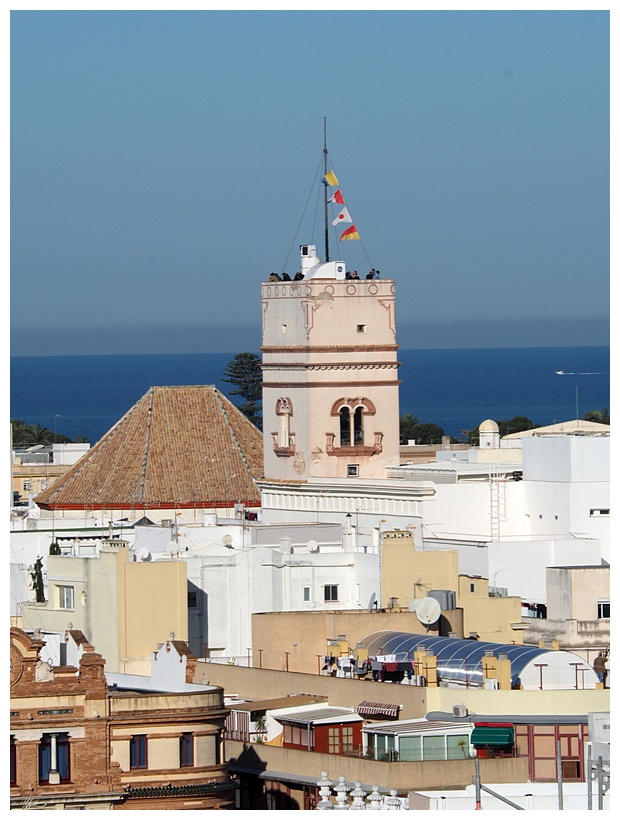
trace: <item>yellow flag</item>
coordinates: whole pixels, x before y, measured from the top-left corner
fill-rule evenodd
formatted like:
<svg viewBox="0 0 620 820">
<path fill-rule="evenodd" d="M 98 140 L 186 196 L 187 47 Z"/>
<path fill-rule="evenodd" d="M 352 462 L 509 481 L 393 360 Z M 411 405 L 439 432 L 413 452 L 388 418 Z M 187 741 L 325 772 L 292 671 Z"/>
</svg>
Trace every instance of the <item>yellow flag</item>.
<svg viewBox="0 0 620 820">
<path fill-rule="evenodd" d="M 333 171 L 329 171 L 323 178 L 323 184 L 330 186 L 338 186 L 339 183 Z"/>
</svg>

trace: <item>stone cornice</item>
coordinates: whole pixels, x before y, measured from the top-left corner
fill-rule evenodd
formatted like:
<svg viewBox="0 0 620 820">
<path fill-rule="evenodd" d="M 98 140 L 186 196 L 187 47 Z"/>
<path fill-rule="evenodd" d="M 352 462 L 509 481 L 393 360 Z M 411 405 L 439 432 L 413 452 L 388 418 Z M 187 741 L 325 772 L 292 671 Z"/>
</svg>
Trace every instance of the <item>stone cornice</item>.
<svg viewBox="0 0 620 820">
<path fill-rule="evenodd" d="M 329 363 L 321 362 L 310 363 L 296 362 L 287 363 L 285 362 L 279 362 L 271 364 L 262 364 L 262 372 L 266 371 L 295 369 L 300 370 L 356 370 L 379 369 L 396 369 L 401 363 L 397 361 L 367 362 L 348 362 L 342 361 Z"/>
<path fill-rule="evenodd" d="M 302 346 L 262 346 L 260 349 L 262 353 L 288 353 L 292 352 L 309 353 L 313 353 L 318 351 L 339 353 L 344 352 L 353 352 L 396 351 L 401 347 L 397 344 L 384 344 L 382 345 L 324 345 Z"/>
</svg>

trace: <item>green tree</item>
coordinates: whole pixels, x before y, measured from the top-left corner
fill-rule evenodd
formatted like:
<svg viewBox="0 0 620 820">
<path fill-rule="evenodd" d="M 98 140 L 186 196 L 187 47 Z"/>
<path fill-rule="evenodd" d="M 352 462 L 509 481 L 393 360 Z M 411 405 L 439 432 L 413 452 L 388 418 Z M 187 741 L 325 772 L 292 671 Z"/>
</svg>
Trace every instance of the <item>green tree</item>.
<svg viewBox="0 0 620 820">
<path fill-rule="evenodd" d="M 414 439 L 413 428 L 420 423 L 420 419 L 416 416 L 410 413 L 405 413 L 400 419 L 400 440 L 401 444 L 406 444 L 410 439 Z"/>
<path fill-rule="evenodd" d="M 478 428 L 470 430 L 466 430 L 464 429 L 460 431 L 464 437 L 466 443 L 471 446 L 479 446 L 479 432 Z"/>
<path fill-rule="evenodd" d="M 441 444 L 444 431 L 441 427 L 434 423 L 418 423 L 411 428 L 411 438 L 415 440 L 417 444 Z"/>
<path fill-rule="evenodd" d="M 235 385 L 237 389 L 228 391 L 232 397 L 238 395 L 245 399 L 245 403 L 239 406 L 240 411 L 254 424 L 262 430 L 262 412 L 261 408 L 262 392 L 262 377 L 261 360 L 258 355 L 246 352 L 235 355 L 228 364 L 223 375 L 223 381 Z"/>
<path fill-rule="evenodd" d="M 61 434 L 56 434 L 47 428 L 43 427 L 39 424 L 27 424 L 19 419 L 12 419 L 11 422 L 13 434 L 13 446 L 33 446 L 39 444 L 44 445 L 54 443 L 71 443 L 72 440 L 68 437 Z"/>
<path fill-rule="evenodd" d="M 526 431 L 532 429 L 538 428 L 540 425 L 533 423 L 529 418 L 522 416 L 516 416 L 509 420 L 505 421 L 495 420 L 499 428 L 500 437 L 513 433 Z"/>
<path fill-rule="evenodd" d="M 609 411 L 606 407 L 601 410 L 592 410 L 587 412 L 582 416 L 583 420 L 595 422 L 603 424 L 610 425 L 610 416 Z"/>
</svg>

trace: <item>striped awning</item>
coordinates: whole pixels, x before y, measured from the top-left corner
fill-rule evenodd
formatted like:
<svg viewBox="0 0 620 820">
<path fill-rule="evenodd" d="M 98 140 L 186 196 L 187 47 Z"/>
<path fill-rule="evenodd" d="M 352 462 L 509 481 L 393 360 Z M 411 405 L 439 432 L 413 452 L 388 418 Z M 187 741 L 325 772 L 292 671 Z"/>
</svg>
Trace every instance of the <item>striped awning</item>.
<svg viewBox="0 0 620 820">
<path fill-rule="evenodd" d="M 380 717 L 397 718 L 400 705 L 396 704 L 375 702 L 363 701 L 358 706 L 356 710 L 359 715 L 363 717 Z"/>
<path fill-rule="evenodd" d="M 471 733 L 470 741 L 473 746 L 512 746 L 514 743 L 514 731 L 513 727 L 485 726 L 476 726 Z"/>
</svg>

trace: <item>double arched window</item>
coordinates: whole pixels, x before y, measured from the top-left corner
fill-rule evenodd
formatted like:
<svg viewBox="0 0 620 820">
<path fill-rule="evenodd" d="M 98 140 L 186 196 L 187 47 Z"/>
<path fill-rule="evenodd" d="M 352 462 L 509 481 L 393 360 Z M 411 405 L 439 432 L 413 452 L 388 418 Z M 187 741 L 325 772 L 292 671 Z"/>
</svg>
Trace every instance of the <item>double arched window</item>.
<svg viewBox="0 0 620 820">
<path fill-rule="evenodd" d="M 377 412 L 374 404 L 368 399 L 363 397 L 353 398 L 342 398 L 335 402 L 332 407 L 331 416 L 339 416 L 339 447 L 359 447 L 364 446 L 364 421 L 366 415 L 373 415 Z"/>
</svg>

